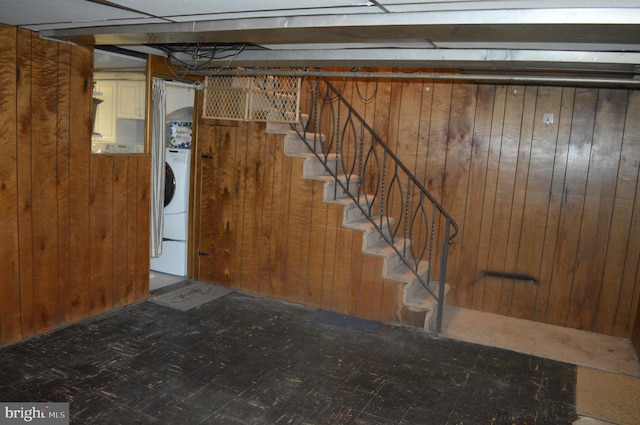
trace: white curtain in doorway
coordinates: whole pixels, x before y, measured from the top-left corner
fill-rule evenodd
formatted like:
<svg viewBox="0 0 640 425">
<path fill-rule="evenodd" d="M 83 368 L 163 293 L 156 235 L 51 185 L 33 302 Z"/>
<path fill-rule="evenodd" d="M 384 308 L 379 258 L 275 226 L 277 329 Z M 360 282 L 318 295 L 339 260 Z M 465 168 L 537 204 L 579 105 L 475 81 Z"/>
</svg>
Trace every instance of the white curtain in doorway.
<svg viewBox="0 0 640 425">
<path fill-rule="evenodd" d="M 162 252 L 162 247 L 164 212 L 165 174 L 165 144 L 166 92 L 165 80 L 157 78 L 153 78 L 152 101 L 152 123 L 151 152 L 151 158 L 152 162 L 151 167 L 152 174 L 151 183 L 151 220 L 150 249 L 152 258 L 156 258 L 160 256 Z"/>
</svg>

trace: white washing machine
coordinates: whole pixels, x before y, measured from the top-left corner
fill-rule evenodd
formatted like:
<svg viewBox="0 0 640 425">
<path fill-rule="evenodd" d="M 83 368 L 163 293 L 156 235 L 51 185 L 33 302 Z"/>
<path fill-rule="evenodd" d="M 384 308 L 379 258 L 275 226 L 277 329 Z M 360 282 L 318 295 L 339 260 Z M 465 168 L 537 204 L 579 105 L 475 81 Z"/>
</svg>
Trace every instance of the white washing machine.
<svg viewBox="0 0 640 425">
<path fill-rule="evenodd" d="M 150 270 L 181 276 L 187 276 L 187 244 L 188 222 L 188 210 L 190 179 L 190 149 L 166 148 L 164 219 L 162 251 L 161 257 L 151 258 Z"/>
</svg>

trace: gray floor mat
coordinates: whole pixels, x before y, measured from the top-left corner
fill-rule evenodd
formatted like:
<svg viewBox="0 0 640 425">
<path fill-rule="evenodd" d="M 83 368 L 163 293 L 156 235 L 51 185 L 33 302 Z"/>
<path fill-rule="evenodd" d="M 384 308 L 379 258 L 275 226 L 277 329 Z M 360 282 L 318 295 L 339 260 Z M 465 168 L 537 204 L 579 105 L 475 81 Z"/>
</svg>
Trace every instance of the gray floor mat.
<svg viewBox="0 0 640 425">
<path fill-rule="evenodd" d="M 164 306 L 183 311 L 187 311 L 201 305 L 213 301 L 234 291 L 228 288 L 222 287 L 216 285 L 199 282 L 194 282 L 178 289 L 164 293 L 165 294 L 150 297 L 148 301 Z"/>
</svg>

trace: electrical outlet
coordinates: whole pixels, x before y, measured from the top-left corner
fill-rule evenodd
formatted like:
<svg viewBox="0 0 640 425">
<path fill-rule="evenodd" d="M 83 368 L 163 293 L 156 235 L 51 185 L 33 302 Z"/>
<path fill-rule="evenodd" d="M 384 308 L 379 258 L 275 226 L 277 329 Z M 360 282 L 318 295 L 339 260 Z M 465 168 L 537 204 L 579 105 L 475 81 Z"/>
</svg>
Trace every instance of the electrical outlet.
<svg viewBox="0 0 640 425">
<path fill-rule="evenodd" d="M 543 116 L 543 122 L 547 125 L 553 124 L 554 122 L 554 113 L 544 113 Z"/>
</svg>

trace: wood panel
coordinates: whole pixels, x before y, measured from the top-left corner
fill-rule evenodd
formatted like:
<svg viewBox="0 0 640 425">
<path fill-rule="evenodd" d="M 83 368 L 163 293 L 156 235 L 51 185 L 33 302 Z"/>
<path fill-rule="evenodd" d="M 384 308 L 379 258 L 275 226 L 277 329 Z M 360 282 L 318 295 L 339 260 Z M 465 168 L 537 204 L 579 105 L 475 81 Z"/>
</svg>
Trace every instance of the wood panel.
<svg viewBox="0 0 640 425">
<path fill-rule="evenodd" d="M 114 307 L 142 300 L 148 295 L 149 260 L 148 229 L 149 214 L 148 193 L 150 161 L 148 155 L 92 157 L 90 153 L 93 49 L 41 40 L 36 33 L 0 24 L 0 43 L 5 53 L 0 61 L 0 93 L 2 133 L 0 139 L 3 154 L 0 159 L 0 233 L 0 251 L 4 259 L 1 266 L 4 277 L 0 283 L 0 345 L 7 345 L 108 310 Z"/>
<path fill-rule="evenodd" d="M 55 327 L 57 323 L 55 301 L 57 297 L 58 252 L 57 241 L 56 152 L 57 120 L 57 48 L 51 48 L 49 43 L 36 37 L 32 37 L 32 56 L 39 59 L 33 62 L 31 88 L 31 122 L 38 125 L 32 126 L 31 163 L 31 175 L 39 178 L 32 178 L 32 229 L 34 265 L 33 271 L 35 327 L 37 333 L 45 332 Z"/>
<path fill-rule="evenodd" d="M 265 141 L 264 172 L 264 194 L 262 206 L 260 243 L 262 250 L 260 257 L 259 273 L 260 273 L 259 282 L 260 286 L 259 293 L 263 294 L 267 294 L 271 292 L 271 287 L 272 271 L 270 266 L 271 256 L 271 241 L 274 235 L 275 228 L 274 223 L 274 208 L 280 202 L 273 198 L 273 189 L 275 180 L 277 159 L 280 155 L 279 146 L 277 141 L 281 140 L 281 136 L 276 134 L 268 134 Z M 314 282 L 319 281 L 314 278 Z"/>
<path fill-rule="evenodd" d="M 555 252 L 551 280 L 552 284 L 546 307 L 546 319 L 549 323 L 562 325 L 566 322 L 576 261 L 576 255 L 579 245 L 580 222 L 582 215 L 594 124 L 596 108 L 597 92 L 592 90 L 584 89 L 577 89 L 575 95 L 572 124 L 563 192 L 563 198 Z"/>
<path fill-rule="evenodd" d="M 482 280 L 478 270 L 479 250 L 481 242 L 480 233 L 484 210 L 483 205 L 487 172 L 487 165 L 491 135 L 492 116 L 495 92 L 495 86 L 483 85 L 478 87 L 475 112 L 471 156 L 469 162 L 469 174 L 464 221 L 459 222 L 462 231 L 453 245 L 458 245 L 460 251 L 465 253 L 464 261 L 460 260 L 458 268 L 449 268 L 453 273 L 448 279 L 459 283 L 452 291 L 460 304 L 469 306 L 473 304 L 474 285 Z"/>
<path fill-rule="evenodd" d="M 558 136 L 559 126 L 546 125 L 543 118 L 545 113 L 553 113 L 556 121 L 560 119 L 560 112 L 562 89 L 558 88 L 540 87 L 536 92 L 534 114 L 527 119 L 531 133 L 530 149 L 526 155 L 526 186 L 520 190 L 525 198 L 521 213 L 521 226 L 515 233 L 519 236 L 518 245 L 512 248 L 518 253 L 516 263 L 510 264 L 511 269 L 522 275 L 524 279 L 512 282 L 512 290 L 511 299 L 505 299 L 503 313 L 518 317 L 534 317 L 535 300 L 542 281 L 541 270 L 546 237 L 554 237 L 546 230 L 549 225 L 550 197 L 554 173 L 556 146 L 563 146 L 558 144 Z M 520 160 L 519 165 L 525 161 Z"/>
<path fill-rule="evenodd" d="M 263 205 L 265 194 L 263 185 L 267 184 L 264 179 L 264 171 L 266 131 L 263 124 L 254 124 L 246 127 L 246 136 L 239 138 L 237 147 L 245 153 L 239 166 L 242 170 L 240 191 L 244 194 L 244 200 L 240 214 L 242 214 L 242 250 L 244 255 L 239 256 L 243 259 L 241 273 L 242 289 L 246 292 L 259 294 L 260 280 L 255 277 L 260 275 L 260 267 L 262 254 L 264 246 L 262 239 L 262 214 L 256 214 L 256 211 L 263 211 Z M 242 140 L 250 145 L 243 147 Z"/>
<path fill-rule="evenodd" d="M 576 267 L 574 275 L 567 324 L 571 327 L 586 329 L 594 329 L 604 268 L 604 259 L 607 247 L 613 211 L 613 202 L 619 164 L 624 117 L 627 101 L 627 92 L 623 91 L 599 89 L 593 138 L 580 232 Z"/>
<path fill-rule="evenodd" d="M 632 237 L 626 242 L 627 250 L 621 279 L 617 305 L 613 312 L 615 316 L 613 334 L 624 335 L 632 331 L 635 338 L 636 350 L 640 357 L 640 308 L 638 304 L 640 300 L 640 286 L 637 282 L 640 278 L 638 272 L 638 263 L 640 259 L 640 238 Z M 637 144 L 640 140 L 640 120 L 636 119 L 640 113 L 640 91 L 634 91 L 630 93 L 622 155 L 623 173 L 622 187 L 627 190 L 620 191 L 620 196 L 634 197 L 630 188 L 633 187 L 633 174 L 637 173 L 635 181 L 635 194 L 630 222 L 629 235 L 640 235 L 640 188 L 640 148 Z M 633 315 L 636 310 L 636 321 Z M 626 175 L 630 170 L 631 176 Z"/>
<path fill-rule="evenodd" d="M 234 245 L 235 249 L 232 253 L 231 263 L 235 263 L 233 269 L 237 275 L 237 284 L 241 290 L 244 283 L 245 276 L 244 271 L 245 266 L 252 267 L 246 264 L 247 257 L 244 249 L 253 245 L 255 241 L 246 239 L 245 229 L 246 221 L 254 222 L 255 212 L 252 212 L 251 217 L 244 217 L 245 205 L 247 201 L 247 197 L 254 198 L 256 192 L 248 193 L 246 188 L 248 177 L 247 158 L 249 154 L 249 127 L 247 123 L 238 123 L 236 127 L 234 144 L 236 149 L 236 154 L 234 158 L 233 171 L 234 198 L 233 207 L 233 214 L 234 222 L 231 228 L 239 237 Z M 253 231 L 252 226 L 250 223 L 247 232 Z"/>
<path fill-rule="evenodd" d="M 20 272 L 20 308 L 22 327 L 22 338 L 28 338 L 36 334 L 33 312 L 33 267 L 32 244 L 31 196 L 31 175 L 30 171 L 31 153 L 31 98 L 30 94 L 32 53 L 31 44 L 33 34 L 29 31 L 19 29 L 17 43 L 17 67 L 20 75 L 17 82 L 17 117 L 18 130 L 16 142 L 18 153 L 17 169 L 18 179 L 18 213 L 20 242 L 18 247 L 20 260 L 18 268 Z M 11 109 L 2 110 L 10 113 Z"/>
<path fill-rule="evenodd" d="M 205 141 L 200 144 L 197 151 L 201 178 L 199 182 L 200 188 L 201 202 L 199 208 L 199 245 L 196 249 L 196 256 L 198 251 L 202 253 L 198 258 L 199 269 L 198 276 L 205 276 L 218 284 L 229 285 L 235 277 L 236 271 L 233 267 L 235 259 L 236 234 L 233 199 L 241 192 L 235 187 L 234 178 L 235 146 L 237 129 L 235 125 L 211 126 L 201 122 L 200 137 Z"/>
<path fill-rule="evenodd" d="M 469 189 L 469 177 L 471 170 L 471 161 L 474 131 L 473 127 L 478 87 L 470 84 L 455 84 L 452 89 L 452 105 L 457 105 L 452 110 L 450 115 L 446 157 L 446 174 L 444 180 L 443 196 L 441 201 L 444 208 L 449 211 L 462 211 L 466 213 L 467 194 Z M 463 261 L 459 253 L 462 248 L 462 243 L 452 244 L 449 250 L 449 268 L 455 276 L 455 271 L 459 270 Z M 465 216 L 455 217 L 460 223 L 464 223 Z M 442 247 L 443 239 L 439 239 L 440 244 L 434 248 Z M 442 220 L 439 225 L 444 226 L 445 224 Z M 424 241 L 427 235 L 421 236 Z"/>
<path fill-rule="evenodd" d="M 121 157 L 115 157 L 113 163 L 113 178 L 112 182 L 113 200 L 113 212 L 111 220 L 112 231 L 114 235 L 127 234 L 130 220 L 135 222 L 135 219 L 129 217 L 129 208 L 128 201 L 129 193 L 128 189 L 129 185 L 128 178 L 129 159 L 126 155 Z M 112 246 L 113 272 L 112 306 L 119 307 L 128 304 L 129 296 L 131 292 L 131 271 L 130 266 L 131 258 L 129 255 L 129 242 L 127 238 L 122 238 L 114 237 Z M 117 262 L 124 262 L 124 267 L 117 267 Z M 135 250 L 130 251 L 134 254 Z"/>
<path fill-rule="evenodd" d="M 324 254 L 324 260 L 322 272 L 322 292 L 321 307 L 326 310 L 332 310 L 333 302 L 333 298 L 334 284 L 336 280 L 335 270 L 337 258 L 338 235 L 340 234 L 342 226 L 342 212 L 338 206 L 331 204 L 327 210 L 327 225 L 324 232 L 326 240 Z"/>
<path fill-rule="evenodd" d="M 634 208 L 637 212 L 638 192 L 638 182 L 640 159 L 640 127 L 638 117 L 640 117 L 640 92 L 634 91 L 629 94 L 626 118 L 623 128 L 619 125 L 619 129 L 623 129 L 618 171 L 611 222 L 611 226 L 607 247 L 598 305 L 597 322 L 595 328 L 596 332 L 608 334 L 613 332 L 616 325 L 616 318 L 620 319 L 629 314 L 616 316 L 616 310 L 630 311 L 634 298 L 631 290 L 633 279 L 624 278 L 629 269 L 628 265 L 633 264 L 636 260 L 627 253 L 640 252 L 640 238 L 629 238 L 629 235 L 640 235 L 640 229 L 633 229 Z M 634 321 L 630 317 L 624 328 Z"/>
<path fill-rule="evenodd" d="M 129 198 L 134 200 L 136 204 L 136 226 L 135 233 L 129 233 L 127 237 L 135 240 L 136 251 L 131 255 L 135 260 L 135 297 L 133 301 L 138 302 L 147 298 L 149 294 L 150 242 L 151 180 L 151 155 L 135 155 L 135 160 L 136 178 L 130 180 L 131 184 L 135 181 L 135 198 Z M 124 235 L 118 235 L 115 237 L 121 237 Z"/>
<path fill-rule="evenodd" d="M 17 48 L 16 29 L 12 27 L 0 26 L 0 44 L 13 54 L 3 54 L 0 58 L 0 94 L 0 110 L 4 112 L 0 118 L 0 125 L 3 130 L 0 134 L 0 147 L 2 154 L 0 158 L 0 235 L 0 255 L 2 259 L 0 263 L 0 272 L 2 276 L 0 283 L 0 344 L 4 345 L 19 341 L 22 337 L 22 331 L 20 311 L 13 306 L 20 305 L 20 281 L 18 229 L 19 220 L 17 207 L 18 201 L 18 181 L 17 168 L 18 152 L 16 141 L 19 132 L 16 127 L 17 101 L 17 73 L 16 54 Z"/>
<path fill-rule="evenodd" d="M 288 220 L 287 225 L 286 256 L 283 262 L 285 264 L 284 277 L 285 286 L 283 295 L 284 299 L 303 304 L 307 301 L 307 276 L 309 252 L 309 246 L 311 227 L 311 218 L 312 194 L 314 182 L 302 178 L 301 159 L 289 161 L 290 167 L 285 186 L 288 193 Z"/>
<path fill-rule="evenodd" d="M 71 110 L 70 97 L 71 85 L 71 45 L 61 44 L 58 48 L 57 105 L 58 109 L 57 116 L 57 139 L 56 168 L 57 190 L 57 236 L 58 258 L 58 299 L 59 324 L 69 323 L 71 319 L 71 300 L 69 294 L 71 260 L 70 251 L 70 190 L 70 127 L 71 121 L 70 116 Z"/>
<path fill-rule="evenodd" d="M 529 170 L 530 170 L 534 121 L 538 91 L 538 87 L 524 87 L 522 91 L 514 89 L 513 96 L 523 96 L 522 118 L 519 130 L 519 140 L 517 150 L 517 156 L 515 160 L 515 175 L 513 185 L 513 192 L 510 209 L 506 241 L 506 254 L 502 270 L 508 273 L 522 275 L 520 279 L 508 278 L 502 279 L 498 313 L 511 316 L 513 308 L 513 293 L 524 285 L 530 288 L 537 283 L 537 271 L 531 275 L 526 275 L 518 268 L 519 252 L 519 246 L 523 237 L 523 221 L 525 213 L 525 203 L 527 199 L 527 186 L 530 180 Z"/>
<path fill-rule="evenodd" d="M 488 262 L 483 272 L 487 273 L 482 310 L 498 312 L 501 304 L 504 281 L 501 277 L 495 277 L 494 273 L 508 272 L 505 268 L 508 255 L 513 254 L 508 248 L 510 226 L 513 218 L 511 214 L 513 208 L 520 139 L 521 121 L 524 105 L 524 88 L 520 86 L 508 88 L 505 103 L 505 111 L 500 134 L 500 148 L 495 193 L 495 206 L 493 213 L 489 245 Z"/>
<path fill-rule="evenodd" d="M 632 324 L 632 329 L 631 340 L 634 347 L 637 355 L 640 356 L 640 308 L 637 311 L 635 320 L 632 320 L 633 326 Z"/>
<path fill-rule="evenodd" d="M 639 271 L 640 243 L 633 235 L 640 233 L 640 193 L 636 120 L 640 99 L 636 91 L 589 88 L 465 84 L 435 81 L 382 80 L 354 83 L 341 81 L 336 84 L 386 143 L 443 203 L 460 225 L 460 233 L 450 247 L 447 280 L 453 287 L 448 304 L 620 336 L 632 335 L 640 294 Z M 237 132 L 234 145 L 211 144 L 214 154 L 230 158 L 218 164 L 218 173 L 226 173 L 236 189 L 223 205 L 214 205 L 200 220 L 218 222 L 223 209 L 234 212 L 232 219 L 214 225 L 226 227 L 237 258 L 211 258 L 211 269 L 228 269 L 230 287 L 321 308 L 389 322 L 399 320 L 402 285 L 380 278 L 381 262 L 361 252 L 361 234 L 342 227 L 342 208 L 321 203 L 321 185 L 301 179 L 302 160 L 283 156 L 282 137 L 253 131 Z M 198 138 L 217 137 L 214 133 L 200 130 Z M 542 116 L 553 113 L 555 122 L 547 124 Z M 215 275 L 200 274 L 202 280 L 214 279 Z"/>
<path fill-rule="evenodd" d="M 289 202 L 291 179 L 291 172 L 293 159 L 282 155 L 277 155 L 274 171 L 274 178 L 272 199 L 277 203 L 277 207 L 274 203 L 274 214 L 273 229 L 271 237 L 271 243 L 269 267 L 270 271 L 270 279 L 268 292 L 273 298 L 280 299 L 284 299 L 287 271 L 286 265 L 288 253 L 287 246 L 289 238 L 289 219 L 290 215 Z M 282 141 L 278 143 L 280 149 L 284 149 L 284 145 Z M 298 235 L 291 235 L 292 238 Z"/>
<path fill-rule="evenodd" d="M 500 159 L 501 135 L 504 120 L 507 92 L 507 86 L 498 86 L 495 90 L 493 101 L 490 127 L 489 134 L 489 144 L 487 156 L 486 170 L 484 174 L 484 187 L 478 187 L 479 192 L 483 194 L 481 207 L 477 203 L 474 207 L 481 216 L 479 231 L 479 242 L 476 269 L 476 277 L 471 288 L 474 292 L 470 304 L 464 304 L 479 310 L 483 309 L 487 280 L 483 271 L 487 271 L 490 256 L 491 236 L 493 228 L 493 218 L 495 207 L 496 191 Z M 451 212 L 452 216 L 456 217 L 455 212 Z M 468 230 L 464 228 L 463 235 Z"/>
<path fill-rule="evenodd" d="M 333 229 L 327 229 L 331 218 L 331 206 L 323 202 L 323 184 L 320 182 L 312 182 L 310 197 L 310 212 L 311 214 L 310 219 L 311 225 L 309 239 L 308 268 L 308 282 L 306 290 L 306 305 L 317 307 L 321 307 L 323 303 L 327 298 L 325 294 L 325 270 L 330 267 L 330 257 L 328 258 L 326 253 L 327 248 L 330 244 L 335 242 Z M 274 134 L 269 142 L 270 154 L 276 162 L 278 157 L 282 156 L 282 145 L 277 143 L 277 139 L 283 136 Z M 277 199 L 272 198 L 270 208 L 273 209 L 279 203 Z"/>
<path fill-rule="evenodd" d="M 88 49 L 83 50 L 73 49 L 71 60 L 72 83 L 70 92 L 71 102 L 70 117 L 76 117 L 76 122 L 70 128 L 70 202 L 70 222 L 72 223 L 70 231 L 70 256 L 72 260 L 71 265 L 70 278 L 71 320 L 77 321 L 90 315 L 89 302 L 89 287 L 87 279 L 90 268 L 90 257 L 86 254 L 90 249 L 90 236 L 88 208 L 89 204 L 89 190 L 91 146 L 89 142 L 91 133 L 89 107 L 88 103 L 91 102 L 90 86 L 92 79 L 92 52 Z"/>
<path fill-rule="evenodd" d="M 549 203 L 540 271 L 540 278 L 536 293 L 535 310 L 533 314 L 533 318 L 544 321 L 549 300 L 553 271 L 559 239 L 559 228 L 564 200 L 564 185 L 567 172 L 572 119 L 576 90 L 572 88 L 563 88 L 558 123 L 558 133 L 555 148 L 555 155 L 553 159 L 553 176 L 549 196 Z"/>
</svg>

